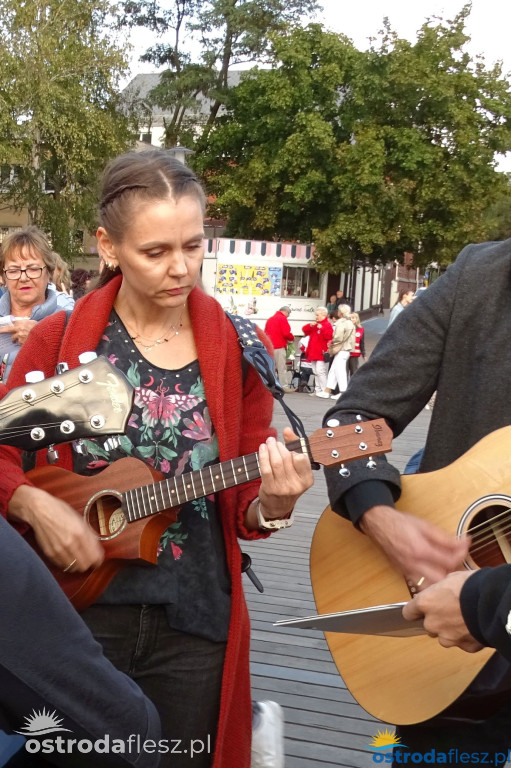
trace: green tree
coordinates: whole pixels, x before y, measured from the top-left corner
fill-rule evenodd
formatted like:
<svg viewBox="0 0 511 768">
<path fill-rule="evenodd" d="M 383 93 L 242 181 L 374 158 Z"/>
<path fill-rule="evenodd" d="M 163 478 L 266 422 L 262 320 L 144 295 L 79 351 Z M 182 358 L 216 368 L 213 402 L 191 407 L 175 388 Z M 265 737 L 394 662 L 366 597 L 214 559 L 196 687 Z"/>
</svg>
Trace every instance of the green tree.
<svg viewBox="0 0 511 768">
<path fill-rule="evenodd" d="M 288 28 L 300 24 L 304 16 L 317 10 L 316 0 L 175 0 L 169 5 L 161 6 L 151 0 L 129 1 L 125 3 L 126 19 L 128 23 L 148 27 L 157 33 L 163 41 L 146 52 L 143 59 L 167 68 L 162 74 L 160 83 L 150 95 L 149 103 L 172 111 L 172 116 L 165 121 L 165 145 L 171 146 L 177 143 L 203 143 L 216 120 L 221 108 L 229 99 L 228 71 L 231 66 L 242 63 L 267 60 L 271 50 L 270 33 L 282 33 Z M 200 105 L 199 94 L 212 100 L 209 111 L 198 131 Z M 200 55 L 194 58 L 183 44 L 183 34 L 199 45 Z"/>
<path fill-rule="evenodd" d="M 451 22 L 425 23 L 415 44 L 399 39 L 386 24 L 381 40 L 368 52 L 356 51 L 348 41 L 313 25 L 273 39 L 275 67 L 269 71 L 252 71 L 231 95 L 228 112 L 211 134 L 207 149 L 196 161 L 217 196 L 215 214 L 228 217 L 230 234 L 248 237 L 281 237 L 315 241 L 321 267 L 340 272 L 353 258 L 368 257 L 376 262 L 402 257 L 404 251 L 414 251 L 418 263 L 449 263 L 465 243 L 488 236 L 487 208 L 501 195 L 507 179 L 495 170 L 494 155 L 511 149 L 511 99 L 509 85 L 498 66 L 488 70 L 481 59 L 472 60 L 464 50 L 467 37 L 464 30 L 467 8 Z"/>
<path fill-rule="evenodd" d="M 112 41 L 110 22 L 114 8 L 105 0 L 0 0 L 0 11 L 0 163 L 17 168 L 14 180 L 6 184 L 5 173 L 0 194 L 4 205 L 19 210 L 28 208 L 30 220 L 50 234 L 54 248 L 69 260 L 80 252 L 77 232 L 94 226 L 98 176 L 107 159 L 128 147 L 133 140 L 126 106 L 122 106 L 118 93 L 119 76 L 125 71 L 126 64 L 122 48 Z"/>
</svg>

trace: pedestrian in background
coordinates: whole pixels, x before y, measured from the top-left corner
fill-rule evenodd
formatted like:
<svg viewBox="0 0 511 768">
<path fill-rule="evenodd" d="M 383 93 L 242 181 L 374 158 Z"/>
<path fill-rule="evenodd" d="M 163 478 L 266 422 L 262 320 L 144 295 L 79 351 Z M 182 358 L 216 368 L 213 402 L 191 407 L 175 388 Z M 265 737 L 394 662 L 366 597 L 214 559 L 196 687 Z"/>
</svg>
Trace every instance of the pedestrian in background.
<svg viewBox="0 0 511 768">
<path fill-rule="evenodd" d="M 293 342 L 294 339 L 288 319 L 292 309 L 287 305 L 282 307 L 272 316 L 267 320 L 264 329 L 270 340 L 274 348 L 274 354 L 275 366 L 278 380 L 286 392 L 294 392 L 293 388 L 287 386 L 286 351 L 288 343 Z"/>
<path fill-rule="evenodd" d="M 413 290 L 407 289 L 403 289 L 398 293 L 398 298 L 390 313 L 388 325 L 387 327 L 391 325 L 399 314 L 413 301 L 415 295 Z"/>
<path fill-rule="evenodd" d="M 79 299 L 85 294 L 86 288 L 86 282 L 89 278 L 89 274 L 87 270 L 83 269 L 74 269 L 71 273 L 71 294 L 75 300 Z"/>
<path fill-rule="evenodd" d="M 335 325 L 333 338 L 328 347 L 328 351 L 333 359 L 328 375 L 326 385 L 323 391 L 318 394 L 319 397 L 326 398 L 332 397 L 336 399 L 344 393 L 347 387 L 347 367 L 350 353 L 354 346 L 355 332 L 355 327 L 350 318 L 350 309 L 349 305 L 343 304 L 338 308 L 338 319 Z M 332 395 L 331 393 L 337 386 L 339 390 L 339 395 Z"/>
<path fill-rule="evenodd" d="M 310 393 L 320 397 L 326 386 L 330 357 L 328 351 L 328 346 L 333 336 L 333 329 L 328 317 L 328 310 L 324 307 L 318 307 L 315 312 L 315 322 L 304 325 L 302 329 L 304 335 L 309 337 L 309 341 L 307 347 L 307 358 L 311 363 L 315 379 L 315 393 Z"/>
<path fill-rule="evenodd" d="M 358 369 L 361 356 L 364 361 L 366 359 L 365 350 L 364 329 L 361 324 L 359 314 L 355 312 L 350 314 L 350 318 L 355 327 L 355 331 L 354 346 L 350 353 L 350 356 L 348 362 L 348 367 L 349 377 L 353 376 Z"/>
<path fill-rule="evenodd" d="M 43 232 L 33 225 L 14 232 L 5 237 L 0 248 L 0 265 L 7 289 L 0 299 L 0 317 L 4 319 L 0 329 L 1 350 L 0 379 L 5 383 L 17 355 L 32 329 L 44 318 L 58 311 L 57 293 L 51 283 L 55 266 L 55 258 L 48 241 Z"/>
<path fill-rule="evenodd" d="M 59 309 L 70 310 L 74 309 L 74 300 L 70 293 L 71 287 L 71 278 L 69 268 L 67 264 L 58 253 L 53 252 L 55 263 L 55 267 L 53 275 L 53 282 L 48 285 L 54 288 L 57 294 L 57 304 Z"/>
<path fill-rule="evenodd" d="M 327 304 L 326 307 L 328 311 L 330 317 L 331 313 L 337 310 L 337 306 L 336 299 L 337 299 L 336 294 L 332 294 L 334 295 L 330 296 L 330 300 Z"/>
</svg>

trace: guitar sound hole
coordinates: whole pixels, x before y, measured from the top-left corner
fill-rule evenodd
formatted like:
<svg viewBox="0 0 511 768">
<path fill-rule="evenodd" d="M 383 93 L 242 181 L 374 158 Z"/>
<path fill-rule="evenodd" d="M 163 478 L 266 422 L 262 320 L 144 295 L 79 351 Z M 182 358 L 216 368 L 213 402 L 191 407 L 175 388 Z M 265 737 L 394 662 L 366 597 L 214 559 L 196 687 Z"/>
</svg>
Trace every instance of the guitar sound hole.
<svg viewBox="0 0 511 768">
<path fill-rule="evenodd" d="M 106 494 L 93 498 L 89 504 L 86 511 L 86 517 L 87 521 L 98 537 L 104 540 L 113 538 L 121 533 L 126 526 L 127 522 L 121 507 L 120 499 L 113 495 Z"/>
<path fill-rule="evenodd" d="M 495 566 L 511 562 L 511 504 L 503 503 L 493 503 L 479 509 L 471 519 L 468 528 L 468 532 L 471 536 L 472 540 L 469 552 L 470 558 L 477 567 L 490 566 Z"/>
</svg>

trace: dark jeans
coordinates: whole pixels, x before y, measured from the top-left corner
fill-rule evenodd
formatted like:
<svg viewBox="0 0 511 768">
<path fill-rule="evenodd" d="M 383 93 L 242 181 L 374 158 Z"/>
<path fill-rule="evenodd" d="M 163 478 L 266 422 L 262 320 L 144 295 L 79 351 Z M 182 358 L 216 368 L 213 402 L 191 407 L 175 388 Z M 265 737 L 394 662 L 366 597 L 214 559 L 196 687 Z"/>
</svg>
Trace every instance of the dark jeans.
<svg viewBox="0 0 511 768">
<path fill-rule="evenodd" d="M 348 370 L 350 377 L 354 375 L 358 369 L 359 367 L 360 357 L 356 356 L 350 356 L 348 359 Z"/>
<path fill-rule="evenodd" d="M 225 644 L 182 633 L 169 627 L 164 608 L 160 606 L 93 605 L 81 615 L 96 638 L 102 645 L 105 654 L 116 667 L 130 676 L 153 702 L 158 710 L 162 725 L 162 738 L 168 740 L 169 749 L 175 751 L 161 755 L 160 768 L 180 768 L 184 766 L 196 768 L 208 768 L 212 764 L 219 711 Z"/>
</svg>

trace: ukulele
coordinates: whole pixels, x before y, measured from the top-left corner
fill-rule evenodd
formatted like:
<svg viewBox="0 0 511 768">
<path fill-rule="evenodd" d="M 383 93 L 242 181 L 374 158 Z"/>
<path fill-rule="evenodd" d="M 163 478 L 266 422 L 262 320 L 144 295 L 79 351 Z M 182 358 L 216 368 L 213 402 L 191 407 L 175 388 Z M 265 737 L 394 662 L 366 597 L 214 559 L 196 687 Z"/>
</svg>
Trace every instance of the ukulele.
<svg viewBox="0 0 511 768">
<path fill-rule="evenodd" d="M 26 475 L 34 485 L 67 502 L 93 528 L 105 551 L 105 559 L 100 566 L 83 573 L 65 573 L 48 562 L 38 549 L 33 538 L 26 537 L 44 560 L 65 593 L 78 611 L 83 610 L 96 600 L 117 572 L 128 563 L 156 564 L 158 543 L 163 532 L 177 519 L 180 504 L 245 483 L 260 477 L 258 454 L 254 453 L 166 479 L 160 473 L 138 459 L 129 457 L 116 461 L 95 476 L 82 476 L 58 467 L 37 468 Z M 308 454 L 312 462 L 328 466 L 339 465 L 357 458 L 379 454 L 391 450 L 391 431 L 382 418 L 361 424 L 319 429 L 310 436 L 287 444 L 288 449 Z"/>
</svg>

